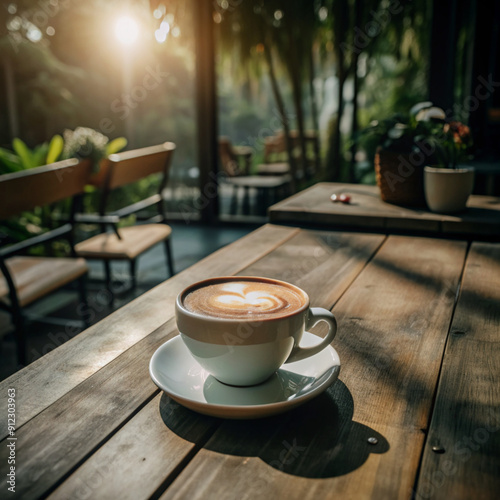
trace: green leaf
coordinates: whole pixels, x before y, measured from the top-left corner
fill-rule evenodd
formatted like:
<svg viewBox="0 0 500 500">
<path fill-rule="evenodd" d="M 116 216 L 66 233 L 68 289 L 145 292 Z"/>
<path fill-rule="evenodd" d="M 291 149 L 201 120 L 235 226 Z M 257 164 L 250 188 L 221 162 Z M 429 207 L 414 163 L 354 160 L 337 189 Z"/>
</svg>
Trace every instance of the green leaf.
<svg viewBox="0 0 500 500">
<path fill-rule="evenodd" d="M 56 162 L 59 158 L 63 150 L 64 142 L 63 138 L 59 135 L 54 135 L 50 142 L 48 151 L 46 159 L 46 163 L 48 164 Z"/>
<path fill-rule="evenodd" d="M 116 153 L 120 151 L 126 147 L 128 142 L 126 138 L 122 137 L 120 137 L 113 140 L 109 143 L 107 144 L 106 149 L 106 156 Z"/>
<path fill-rule="evenodd" d="M 18 138 L 14 138 L 12 144 L 14 150 L 18 155 L 21 161 L 23 168 L 27 169 L 32 168 L 36 166 L 32 153 L 28 147 L 22 140 Z"/>
<path fill-rule="evenodd" d="M 41 166 L 45 164 L 46 162 L 46 158 L 48 149 L 48 145 L 46 142 L 42 144 L 35 147 L 32 154 L 34 166 Z"/>
<path fill-rule="evenodd" d="M 15 172 L 23 169 L 19 157 L 14 154 L 8 150 L 4 149 L 5 148 L 0 148 L 0 162 L 6 167 L 0 170 L 0 174 L 1 173 Z"/>
</svg>

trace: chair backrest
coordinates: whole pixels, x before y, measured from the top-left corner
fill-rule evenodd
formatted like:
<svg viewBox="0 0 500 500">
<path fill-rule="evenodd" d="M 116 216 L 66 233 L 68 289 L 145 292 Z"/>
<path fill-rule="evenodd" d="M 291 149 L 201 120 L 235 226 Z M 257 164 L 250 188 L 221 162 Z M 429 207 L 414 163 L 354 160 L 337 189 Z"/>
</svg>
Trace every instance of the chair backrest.
<svg viewBox="0 0 500 500">
<path fill-rule="evenodd" d="M 38 206 L 44 206 L 73 196 L 82 193 L 90 177 L 92 166 L 89 160 L 81 161 L 74 159 L 70 159 L 51 164 L 0 176 L 0 220 L 7 219 L 24 211 L 28 211 Z"/>
<path fill-rule="evenodd" d="M 225 136 L 221 136 L 218 141 L 219 145 L 219 154 L 222 168 L 225 174 L 230 177 L 237 175 L 238 171 L 238 163 L 235 155 L 233 151 L 231 142 L 229 138 Z"/>
<path fill-rule="evenodd" d="M 166 180 L 176 145 L 170 141 L 163 144 L 124 152 L 123 153 L 110 155 L 107 159 L 101 162 L 101 173 L 94 177 L 93 184 L 107 191 L 132 183 L 156 173 L 163 173 Z"/>
<path fill-rule="evenodd" d="M 279 161 L 277 157 L 283 154 L 282 153 L 286 152 L 286 143 L 285 136 L 283 131 L 279 131 L 273 136 L 269 136 L 265 138 L 264 147 L 264 161 L 267 163 L 271 163 L 274 161 Z"/>
</svg>

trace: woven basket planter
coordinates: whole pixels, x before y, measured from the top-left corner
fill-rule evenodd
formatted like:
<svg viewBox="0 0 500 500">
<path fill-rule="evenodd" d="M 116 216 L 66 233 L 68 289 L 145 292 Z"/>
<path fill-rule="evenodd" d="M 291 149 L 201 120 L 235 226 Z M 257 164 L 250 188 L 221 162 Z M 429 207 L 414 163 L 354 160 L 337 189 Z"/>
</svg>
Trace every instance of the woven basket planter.
<svg viewBox="0 0 500 500">
<path fill-rule="evenodd" d="M 382 200 L 385 202 L 400 205 L 425 207 L 425 200 L 423 184 L 423 176 L 425 161 L 416 163 L 414 155 L 393 152 L 387 150 L 379 149 L 375 156 L 375 168 L 377 184 L 380 190 Z"/>
</svg>

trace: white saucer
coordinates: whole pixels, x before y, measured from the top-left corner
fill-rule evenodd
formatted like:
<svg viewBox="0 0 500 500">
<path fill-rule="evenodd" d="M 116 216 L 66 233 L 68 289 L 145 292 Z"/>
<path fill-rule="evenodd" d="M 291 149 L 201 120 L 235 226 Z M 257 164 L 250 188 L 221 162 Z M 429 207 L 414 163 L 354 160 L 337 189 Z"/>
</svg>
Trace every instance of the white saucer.
<svg viewBox="0 0 500 500">
<path fill-rule="evenodd" d="M 191 355 L 180 336 L 176 336 L 158 348 L 152 357 L 150 363 L 150 374 L 155 384 L 181 405 L 200 413 L 216 417 L 238 419 L 265 417 L 287 411 L 302 404 L 323 392 L 337 379 L 340 369 L 340 362 L 337 352 L 330 345 L 319 353 L 304 360 L 283 365 L 281 369 L 264 383 L 249 387 L 235 387 L 221 383 L 203 369 Z M 305 331 L 300 346 L 307 347 L 317 344 L 320 339 L 315 335 Z"/>
</svg>

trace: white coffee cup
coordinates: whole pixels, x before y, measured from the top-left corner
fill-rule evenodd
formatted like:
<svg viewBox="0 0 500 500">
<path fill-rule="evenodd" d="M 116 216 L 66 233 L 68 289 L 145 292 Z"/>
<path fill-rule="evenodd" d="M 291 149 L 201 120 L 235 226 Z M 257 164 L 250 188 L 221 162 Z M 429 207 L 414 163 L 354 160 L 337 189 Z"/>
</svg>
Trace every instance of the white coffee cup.
<svg viewBox="0 0 500 500">
<path fill-rule="evenodd" d="M 242 386 L 256 385 L 266 380 L 284 364 L 301 360 L 316 354 L 328 346 L 335 337 L 337 328 L 335 317 L 330 311 L 322 308 L 311 308 L 309 297 L 302 289 L 286 282 L 260 277 L 229 276 L 208 279 L 191 285 L 179 294 L 176 301 L 176 316 L 177 324 L 182 340 L 198 363 L 218 380 L 229 385 Z M 294 291 L 300 298 L 300 306 L 291 312 L 279 317 L 239 318 L 215 317 L 188 310 L 184 303 L 186 296 L 194 290 L 213 284 L 250 281 L 284 286 Z M 299 345 L 304 331 L 308 330 L 321 320 L 329 324 L 329 333 L 313 347 L 304 348 Z"/>
</svg>

